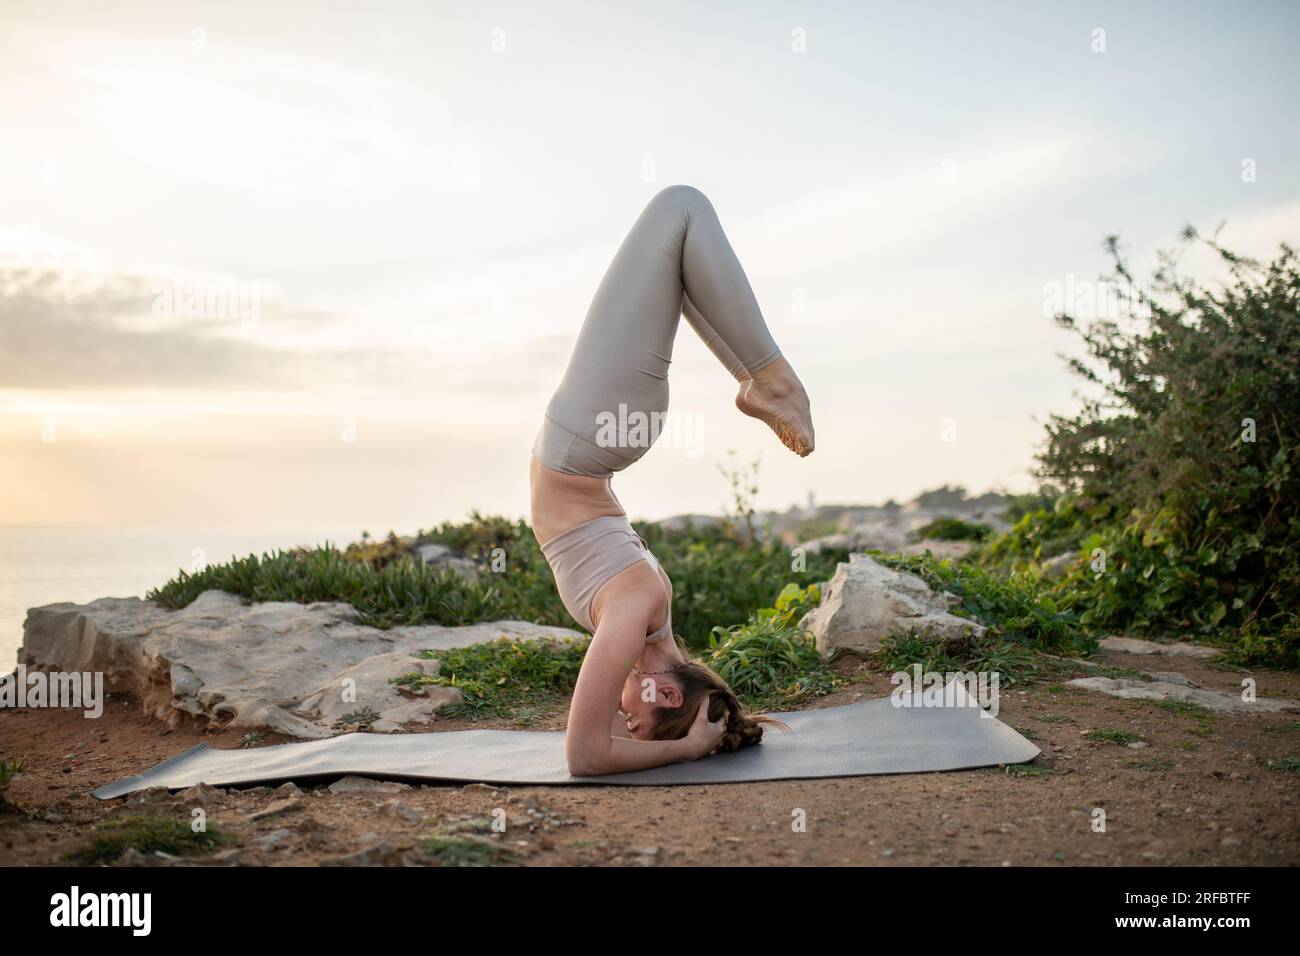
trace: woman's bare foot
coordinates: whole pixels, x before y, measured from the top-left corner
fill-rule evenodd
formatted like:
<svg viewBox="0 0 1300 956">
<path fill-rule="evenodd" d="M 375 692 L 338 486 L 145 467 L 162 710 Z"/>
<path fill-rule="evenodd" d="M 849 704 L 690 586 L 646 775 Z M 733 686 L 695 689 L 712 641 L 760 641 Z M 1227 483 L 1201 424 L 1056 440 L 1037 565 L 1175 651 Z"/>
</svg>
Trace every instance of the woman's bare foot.
<svg viewBox="0 0 1300 956">
<path fill-rule="evenodd" d="M 790 450 L 804 458 L 814 450 L 815 440 L 808 395 L 786 359 L 781 357 L 741 383 L 735 402 L 740 411 L 767 424 Z"/>
</svg>

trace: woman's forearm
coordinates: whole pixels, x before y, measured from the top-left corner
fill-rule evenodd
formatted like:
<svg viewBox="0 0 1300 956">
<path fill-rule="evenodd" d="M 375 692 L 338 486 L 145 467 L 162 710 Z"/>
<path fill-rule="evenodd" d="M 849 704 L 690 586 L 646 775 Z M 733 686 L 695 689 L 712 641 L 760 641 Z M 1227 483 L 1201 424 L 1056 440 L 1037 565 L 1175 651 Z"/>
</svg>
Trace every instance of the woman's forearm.
<svg viewBox="0 0 1300 956">
<path fill-rule="evenodd" d="M 588 776 L 635 771 L 693 759 L 688 739 L 643 741 L 634 738 L 611 736 L 605 753 L 593 756 L 590 760 L 580 761 L 576 768 L 570 760 L 570 772 L 576 776 Z"/>
</svg>

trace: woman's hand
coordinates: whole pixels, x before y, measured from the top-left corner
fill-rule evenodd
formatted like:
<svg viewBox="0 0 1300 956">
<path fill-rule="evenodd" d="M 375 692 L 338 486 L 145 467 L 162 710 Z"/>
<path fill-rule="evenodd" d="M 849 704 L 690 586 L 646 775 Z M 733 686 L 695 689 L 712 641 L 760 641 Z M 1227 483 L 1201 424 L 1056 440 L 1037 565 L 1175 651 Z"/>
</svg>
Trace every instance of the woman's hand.
<svg viewBox="0 0 1300 956">
<path fill-rule="evenodd" d="M 706 694 L 700 705 L 697 715 L 685 739 L 688 741 L 689 760 L 693 760 L 716 753 L 726 726 L 726 713 L 719 720 L 711 722 L 708 717 L 708 711 L 713 696 Z"/>
</svg>

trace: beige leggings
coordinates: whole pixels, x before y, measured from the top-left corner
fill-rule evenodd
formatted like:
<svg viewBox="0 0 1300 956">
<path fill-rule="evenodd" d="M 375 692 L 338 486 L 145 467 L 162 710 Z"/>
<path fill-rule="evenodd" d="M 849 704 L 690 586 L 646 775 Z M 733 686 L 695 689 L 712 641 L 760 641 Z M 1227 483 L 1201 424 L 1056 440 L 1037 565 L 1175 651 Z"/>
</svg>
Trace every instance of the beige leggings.
<svg viewBox="0 0 1300 956">
<path fill-rule="evenodd" d="M 666 187 L 651 199 L 620 247 L 601 282 L 587 314 L 565 374 L 549 405 L 532 450 L 544 466 L 564 473 L 605 478 L 638 460 L 656 440 L 669 399 L 668 372 L 676 333 L 682 313 L 734 378 L 745 379 L 782 356 L 766 325 L 753 292 L 708 198 L 691 186 Z"/>
</svg>

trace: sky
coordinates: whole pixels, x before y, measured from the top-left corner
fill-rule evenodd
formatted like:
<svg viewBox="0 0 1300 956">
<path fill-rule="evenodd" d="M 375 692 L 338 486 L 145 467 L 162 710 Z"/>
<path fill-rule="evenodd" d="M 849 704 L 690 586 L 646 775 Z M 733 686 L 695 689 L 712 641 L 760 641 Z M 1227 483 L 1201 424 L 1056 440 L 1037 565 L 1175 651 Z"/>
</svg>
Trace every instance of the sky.
<svg viewBox="0 0 1300 956">
<path fill-rule="evenodd" d="M 604 268 L 649 197 L 674 182 L 697 186 L 712 199 L 778 342 L 811 394 L 818 450 L 801 460 L 731 405 L 736 386 L 683 321 L 674 353 L 671 411 L 697 424 L 691 442 L 661 442 L 614 484 L 634 518 L 720 510 L 729 495 L 722 468 L 759 459 L 759 507 L 902 499 L 947 482 L 972 489 L 1027 490 L 1047 415 L 1075 407 L 1077 386 L 1059 357 L 1074 345 L 1049 317 L 1062 289 L 1073 301 L 1108 269 L 1102 240 L 1115 233 L 1141 276 L 1189 222 L 1243 253 L 1269 257 L 1281 241 L 1300 242 L 1300 69 L 1293 47 L 1300 25 L 1297 3 L 553 3 L 169 2 L 102 4 L 0 2 L 0 525 L 250 529 L 352 528 L 405 533 L 479 512 L 526 515 L 530 446 Z M 1214 278 L 1209 260 L 1192 254 L 1183 265 Z"/>
</svg>

